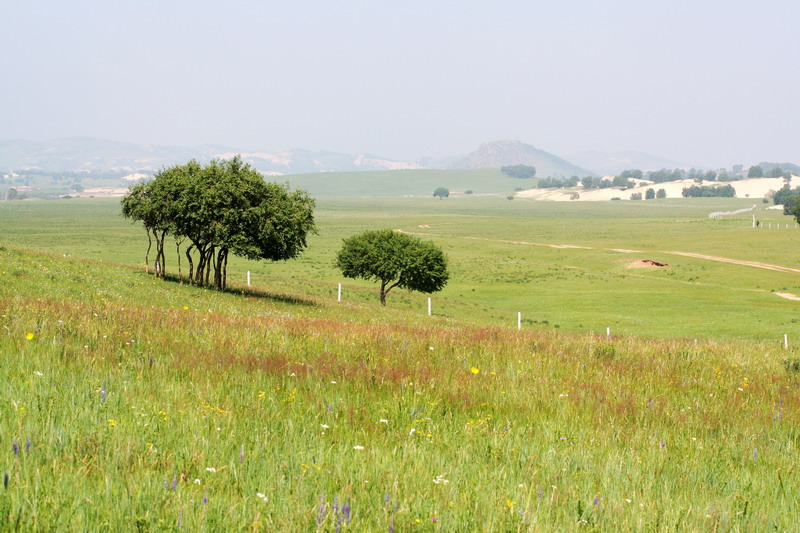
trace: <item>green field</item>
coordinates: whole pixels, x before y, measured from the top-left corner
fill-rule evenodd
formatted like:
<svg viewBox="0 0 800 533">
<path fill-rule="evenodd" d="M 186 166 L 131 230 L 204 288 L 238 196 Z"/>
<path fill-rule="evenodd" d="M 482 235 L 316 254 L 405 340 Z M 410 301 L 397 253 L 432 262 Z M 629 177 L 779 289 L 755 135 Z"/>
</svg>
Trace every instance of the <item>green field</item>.
<svg viewBox="0 0 800 533">
<path fill-rule="evenodd" d="M 784 333 L 793 338 L 800 334 L 796 302 L 776 296 L 776 292 L 800 294 L 800 275 L 672 254 L 682 252 L 800 267 L 800 247 L 794 245 L 800 236 L 791 219 L 776 211 L 758 210 L 757 218 L 774 229 L 752 229 L 751 213 L 720 220 L 708 220 L 707 213 L 753 205 L 751 200 L 703 199 L 636 202 L 549 203 L 489 197 L 459 196 L 441 200 L 422 198 L 321 199 L 315 212 L 320 234 L 311 238 L 308 251 L 298 260 L 281 263 L 232 262 L 229 279 L 243 284 L 249 269 L 254 288 L 272 292 L 297 292 L 319 298 L 335 298 L 337 284 L 342 281 L 346 301 L 365 303 L 377 299 L 372 284 L 342 279 L 332 263 L 343 238 L 366 229 L 391 228 L 415 233 L 439 243 L 450 256 L 452 277 L 445 290 L 432 296 L 434 315 L 477 325 L 516 327 L 518 313 L 522 313 L 523 328 L 581 333 L 597 332 L 667 338 L 746 338 L 782 340 Z M 143 230 L 118 217 L 118 200 L 93 200 L 0 202 L 2 244 L 115 262 L 143 267 L 146 242 Z M 400 292 L 390 296 L 391 307 L 426 313 L 426 295 Z M 669 263 L 665 268 L 628 268 L 644 258 Z M 168 257 L 168 269 L 177 272 L 175 253 Z M 556 248 L 564 244 L 583 248 Z"/>
<path fill-rule="evenodd" d="M 678 251 L 794 266 L 798 263 L 795 229 L 752 230 L 747 214 L 728 220 L 707 220 L 707 213 L 747 202 L 713 200 L 553 204 L 459 196 L 450 199 L 324 200 L 317 207 L 319 230 L 302 259 L 274 265 L 239 261 L 231 265 L 231 290 L 224 293 L 156 279 L 142 271 L 145 240 L 142 230 L 120 219 L 116 200 L 29 201 L 0 203 L 0 354 L 4 359 L 0 389 L 0 530 L 53 531 L 711 531 L 793 530 L 798 522 L 796 476 L 800 395 L 800 350 L 782 348 L 783 333 L 795 340 L 795 302 L 777 297 L 772 291 L 800 292 L 795 274 L 669 254 Z M 427 317 L 425 295 L 396 293 L 382 309 L 372 284 L 346 281 L 343 303 L 336 302 L 337 273 L 331 264 L 343 236 L 381 226 L 422 234 L 441 245 L 451 257 L 452 281 L 434 298 L 434 316 Z M 627 264 L 643 258 L 667 261 L 669 268 L 629 269 Z M 779 212 L 757 212 L 766 224 L 789 223 Z M 523 331 L 516 331 L 516 311 L 524 312 Z M 253 272 L 253 287 L 243 286 L 247 269 Z"/>
</svg>

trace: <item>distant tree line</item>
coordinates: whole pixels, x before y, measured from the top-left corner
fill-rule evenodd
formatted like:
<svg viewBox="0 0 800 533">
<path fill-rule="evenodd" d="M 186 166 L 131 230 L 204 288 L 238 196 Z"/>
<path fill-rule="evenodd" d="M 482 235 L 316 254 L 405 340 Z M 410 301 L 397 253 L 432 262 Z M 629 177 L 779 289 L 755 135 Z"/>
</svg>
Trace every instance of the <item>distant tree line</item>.
<svg viewBox="0 0 800 533">
<path fill-rule="evenodd" d="M 518 165 L 504 166 L 500 168 L 501 172 L 511 177 L 518 178 L 531 178 L 535 177 L 536 173 L 536 168 L 532 166 L 520 164 Z"/>
<path fill-rule="evenodd" d="M 682 189 L 682 196 L 686 198 L 709 197 L 735 197 L 736 193 L 734 187 L 729 184 L 728 185 L 718 186 L 702 186 L 696 185 Z"/>
</svg>

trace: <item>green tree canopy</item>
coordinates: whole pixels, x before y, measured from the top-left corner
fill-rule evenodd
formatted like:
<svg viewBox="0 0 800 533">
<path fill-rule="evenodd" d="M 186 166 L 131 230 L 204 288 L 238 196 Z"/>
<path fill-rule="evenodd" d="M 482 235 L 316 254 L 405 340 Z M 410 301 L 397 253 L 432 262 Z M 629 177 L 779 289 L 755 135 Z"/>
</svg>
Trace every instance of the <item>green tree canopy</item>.
<svg viewBox="0 0 800 533">
<path fill-rule="evenodd" d="M 764 172 L 761 166 L 759 165 L 754 165 L 749 168 L 747 176 L 749 178 L 753 178 L 762 177 L 764 176 Z"/>
<path fill-rule="evenodd" d="M 395 287 L 426 293 L 437 292 L 445 286 L 449 278 L 446 255 L 441 248 L 432 243 L 413 236 L 386 229 L 387 230 L 370 230 L 343 240 L 343 245 L 336 258 L 336 265 L 345 277 L 355 279 L 363 279 L 380 283 L 380 300 L 382 305 L 386 306 L 386 295 Z"/>
<path fill-rule="evenodd" d="M 230 253 L 250 259 L 284 260 L 296 257 L 305 249 L 307 233 L 315 231 L 313 216 L 314 201 L 303 191 L 290 191 L 286 185 L 265 182 L 261 174 L 237 157 L 229 161 L 213 161 L 204 167 L 194 161 L 161 170 L 151 182 L 134 184 L 122 201 L 122 216 L 142 222 L 151 243 L 154 237 L 156 244 L 156 275 L 164 276 L 164 240 L 167 235 L 173 235 L 178 242 L 188 238 L 189 244 L 185 252 L 189 265 L 189 279 L 191 283 L 225 289 L 228 257 Z"/>
<path fill-rule="evenodd" d="M 527 179 L 526 178 L 534 178 L 536 174 L 536 168 L 533 166 L 520 164 L 516 165 L 505 166 L 501 167 L 501 172 L 511 177 Z"/>
<path fill-rule="evenodd" d="M 435 189 L 433 193 L 433 197 L 437 197 L 441 200 L 442 198 L 449 197 L 449 189 L 444 187 L 439 187 Z"/>
</svg>

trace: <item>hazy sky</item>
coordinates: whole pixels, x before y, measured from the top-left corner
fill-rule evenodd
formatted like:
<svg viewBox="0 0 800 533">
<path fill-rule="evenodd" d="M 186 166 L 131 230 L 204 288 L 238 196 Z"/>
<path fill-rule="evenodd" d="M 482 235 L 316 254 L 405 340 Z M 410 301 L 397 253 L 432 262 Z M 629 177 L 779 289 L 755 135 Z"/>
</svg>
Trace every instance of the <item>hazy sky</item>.
<svg viewBox="0 0 800 533">
<path fill-rule="evenodd" d="M 408 158 L 465 154 L 488 140 L 517 139 L 561 155 L 584 150 L 637 150 L 705 167 L 769 161 L 800 161 L 800 3 L 795 0 L 611 0 L 545 1 L 329 0 L 307 1 L 89 0 L 8 2 L 0 3 L 0 139 L 46 140 L 74 135 L 144 143 L 183 145 L 214 143 L 249 149 L 277 150 L 295 147 Z"/>
</svg>

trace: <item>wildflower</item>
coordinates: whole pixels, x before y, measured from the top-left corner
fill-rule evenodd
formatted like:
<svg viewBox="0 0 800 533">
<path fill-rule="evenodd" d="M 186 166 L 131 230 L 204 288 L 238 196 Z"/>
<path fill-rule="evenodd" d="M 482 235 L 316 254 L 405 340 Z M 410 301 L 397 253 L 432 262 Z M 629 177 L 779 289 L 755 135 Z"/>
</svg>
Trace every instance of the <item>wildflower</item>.
<svg viewBox="0 0 800 533">
<path fill-rule="evenodd" d="M 479 375 L 480 371 L 479 369 L 475 367 L 471 367 L 470 372 L 477 375 L 478 373 Z"/>
<path fill-rule="evenodd" d="M 190 308 L 187 306 L 183 306 L 183 310 L 187 310 Z"/>
<path fill-rule="evenodd" d="M 29 436 L 26 441 L 25 448 L 26 453 L 28 453 L 30 449 L 31 445 L 31 440 Z"/>
<path fill-rule="evenodd" d="M 261 499 L 262 501 L 266 502 L 268 499 L 266 495 L 262 493 L 256 493 L 257 497 Z"/>
<path fill-rule="evenodd" d="M 599 495 L 595 495 L 593 502 L 593 505 L 597 506 L 599 503 Z"/>
<path fill-rule="evenodd" d="M 433 479 L 434 484 L 448 484 L 449 480 L 445 479 L 446 474 L 441 474 L 436 476 L 437 477 Z"/>
<path fill-rule="evenodd" d="M 429 350 L 433 351 L 434 349 L 434 347 L 433 346 L 429 346 Z"/>
<path fill-rule="evenodd" d="M 34 338 L 34 334 L 32 333 L 27 333 L 26 335 L 26 339 L 28 340 L 32 340 Z"/>
<path fill-rule="evenodd" d="M 321 424 L 321 427 L 324 429 L 329 429 L 329 426 L 326 424 Z"/>
<path fill-rule="evenodd" d="M 108 419 L 109 428 L 110 427 L 115 427 L 117 424 L 116 420 L 114 419 Z"/>
<path fill-rule="evenodd" d="M 356 445 L 352 447 L 354 448 L 352 449 L 357 450 L 364 450 L 365 448 L 365 447 L 360 445 Z"/>
<path fill-rule="evenodd" d="M 12 443 L 12 448 L 14 455 L 19 455 L 20 449 L 20 447 L 16 439 L 14 439 Z"/>
<path fill-rule="evenodd" d="M 208 503 L 207 491 L 204 495 L 203 500 L 203 502 L 204 504 Z"/>
<path fill-rule="evenodd" d="M 35 371 L 34 374 L 38 376 L 42 376 L 44 375 L 43 373 L 39 371 Z"/>
<path fill-rule="evenodd" d="M 755 447 L 753 453 L 753 458 L 754 460 L 757 459 L 757 453 L 758 455 L 757 448 L 758 447 Z"/>
<path fill-rule="evenodd" d="M 379 422 L 380 423 L 388 424 L 388 420 L 384 419 L 380 419 Z"/>
<path fill-rule="evenodd" d="M 215 471 L 216 473 L 216 469 L 213 467 L 208 467 L 207 466 L 206 471 L 214 473 Z"/>
<path fill-rule="evenodd" d="M 416 429 L 414 428 L 413 427 L 410 431 L 409 436 L 413 436 L 414 432 L 415 434 Z"/>
<path fill-rule="evenodd" d="M 200 479 L 196 479 L 192 482 L 195 484 L 199 484 L 197 485 L 201 484 L 201 480 Z"/>
</svg>

